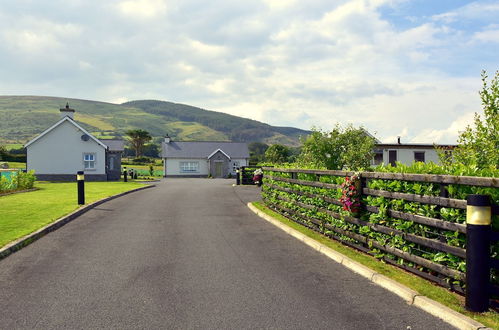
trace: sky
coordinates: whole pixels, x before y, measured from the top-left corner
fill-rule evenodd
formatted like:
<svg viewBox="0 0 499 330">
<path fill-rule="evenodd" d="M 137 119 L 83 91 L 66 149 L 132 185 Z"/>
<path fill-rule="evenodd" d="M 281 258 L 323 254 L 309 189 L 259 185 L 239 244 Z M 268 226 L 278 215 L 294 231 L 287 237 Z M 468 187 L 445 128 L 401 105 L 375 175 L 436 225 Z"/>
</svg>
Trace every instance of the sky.
<svg viewBox="0 0 499 330">
<path fill-rule="evenodd" d="M 475 112 L 482 113 L 480 96 L 482 69 L 492 77 L 499 68 L 499 0 L 462 1 L 458 0 L 214 0 L 210 1 L 186 0 L 177 1 L 163 0 L 0 0 L 0 95 L 42 95 L 120 103 L 133 100 L 152 99 L 182 103 L 253 119 L 278 126 L 290 126 L 306 129 L 315 127 L 330 131 L 336 124 L 362 126 L 383 142 L 393 143 L 399 135 L 404 143 L 455 143 L 460 130 L 472 123 Z"/>
</svg>

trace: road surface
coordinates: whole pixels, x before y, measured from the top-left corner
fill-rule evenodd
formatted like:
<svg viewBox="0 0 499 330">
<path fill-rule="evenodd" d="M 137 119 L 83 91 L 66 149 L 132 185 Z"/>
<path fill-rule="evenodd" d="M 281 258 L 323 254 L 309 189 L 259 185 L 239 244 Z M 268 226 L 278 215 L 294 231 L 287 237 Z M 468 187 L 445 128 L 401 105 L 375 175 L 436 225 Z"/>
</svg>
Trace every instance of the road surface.
<svg viewBox="0 0 499 330">
<path fill-rule="evenodd" d="M 232 186 L 233 180 L 213 179 L 165 179 L 154 188 L 130 194 L 103 204 L 63 227 L 0 262 L 0 329 L 269 329 L 451 329 L 449 325 L 415 307 L 407 305 L 402 299 L 348 270 L 254 215 L 244 203 L 259 197 L 258 188 L 253 186 Z"/>
</svg>

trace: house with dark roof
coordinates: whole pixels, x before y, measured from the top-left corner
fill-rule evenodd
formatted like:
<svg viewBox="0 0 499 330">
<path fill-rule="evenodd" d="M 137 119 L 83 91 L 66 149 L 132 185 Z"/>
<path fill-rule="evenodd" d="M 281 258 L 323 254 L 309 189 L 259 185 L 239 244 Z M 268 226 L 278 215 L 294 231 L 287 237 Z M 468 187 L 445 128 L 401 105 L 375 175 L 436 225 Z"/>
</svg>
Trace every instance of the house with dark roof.
<svg viewBox="0 0 499 330">
<path fill-rule="evenodd" d="M 382 164 L 386 165 L 390 164 L 394 166 L 398 162 L 408 165 L 410 165 L 415 162 L 432 162 L 438 164 L 440 163 L 438 152 L 438 148 L 446 152 L 451 153 L 456 146 L 457 145 L 445 144 L 438 145 L 434 144 L 414 143 L 402 143 L 399 136 L 396 143 L 375 143 L 374 154 L 372 165 L 378 165 Z"/>
<path fill-rule="evenodd" d="M 86 181 L 111 181 L 120 179 L 121 165 L 121 156 L 124 149 L 124 141 L 117 139 L 98 139 L 91 134 L 78 124 L 74 119 L 75 110 L 70 108 L 68 103 L 65 108 L 60 109 L 61 119 L 25 145 L 27 152 L 27 170 L 34 170 L 38 180 L 57 181 L 75 181 L 77 171 L 84 171 Z"/>
<path fill-rule="evenodd" d="M 249 151 L 247 143 L 231 142 L 178 142 L 173 140 L 167 136 L 162 144 L 161 155 L 163 159 L 165 177 L 206 177 L 210 176 L 218 178 L 235 176 L 237 168 L 249 165 Z"/>
</svg>

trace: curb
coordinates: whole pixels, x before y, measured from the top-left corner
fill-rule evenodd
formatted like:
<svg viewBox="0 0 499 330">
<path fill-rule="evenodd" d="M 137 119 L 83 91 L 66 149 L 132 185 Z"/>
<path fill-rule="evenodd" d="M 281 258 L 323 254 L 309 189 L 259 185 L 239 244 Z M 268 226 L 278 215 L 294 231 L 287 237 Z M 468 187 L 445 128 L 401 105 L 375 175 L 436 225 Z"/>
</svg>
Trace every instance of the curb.
<svg viewBox="0 0 499 330">
<path fill-rule="evenodd" d="M 441 319 L 458 329 L 467 330 L 492 330 L 478 322 L 443 305 L 425 296 L 420 295 L 415 291 L 355 261 L 290 227 L 286 225 L 256 208 L 252 203 L 247 203 L 248 208 L 262 218 L 321 253 L 325 255 L 334 261 L 343 265 L 349 269 L 402 298 L 410 305 L 416 306 L 432 315 Z"/>
<path fill-rule="evenodd" d="M 0 248 L 0 261 L 13 253 L 18 251 L 39 239 L 49 233 L 59 228 L 75 219 L 95 207 L 113 199 L 138 191 L 155 187 L 155 185 L 150 185 L 131 190 L 101 199 L 90 204 L 82 206 L 68 215 L 64 216 L 32 233 L 27 235 L 8 244 L 2 248 Z"/>
</svg>

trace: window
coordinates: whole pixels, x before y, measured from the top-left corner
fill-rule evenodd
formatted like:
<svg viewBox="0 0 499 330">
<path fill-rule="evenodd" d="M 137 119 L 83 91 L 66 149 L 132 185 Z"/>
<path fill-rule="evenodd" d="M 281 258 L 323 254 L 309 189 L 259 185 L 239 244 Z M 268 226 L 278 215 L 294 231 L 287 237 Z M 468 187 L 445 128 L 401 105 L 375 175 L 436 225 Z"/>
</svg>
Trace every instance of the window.
<svg viewBox="0 0 499 330">
<path fill-rule="evenodd" d="M 389 164 L 391 164 L 392 166 L 396 166 L 397 156 L 397 150 L 389 150 L 389 160 L 388 158 Z"/>
<path fill-rule="evenodd" d="M 236 171 L 240 166 L 240 162 L 238 161 L 233 161 L 233 171 L 231 171 L 235 173 Z"/>
<path fill-rule="evenodd" d="M 383 150 L 375 150 L 374 152 L 373 165 L 379 165 L 383 163 Z"/>
<path fill-rule="evenodd" d="M 198 172 L 199 170 L 199 162 L 180 162 L 180 171 L 183 172 L 191 173 L 194 172 Z"/>
<path fill-rule="evenodd" d="M 417 151 L 419 152 L 414 152 L 414 161 L 417 162 L 425 162 L 425 152 L 423 151 Z"/>
<path fill-rule="evenodd" d="M 90 170 L 95 169 L 96 158 L 95 154 L 88 153 L 84 153 L 83 155 L 84 169 L 86 170 Z"/>
</svg>

